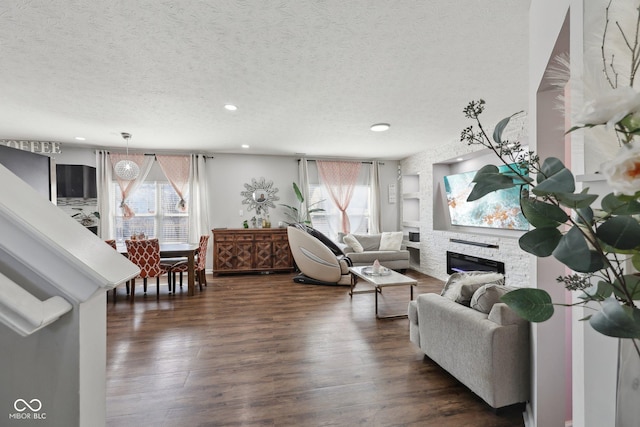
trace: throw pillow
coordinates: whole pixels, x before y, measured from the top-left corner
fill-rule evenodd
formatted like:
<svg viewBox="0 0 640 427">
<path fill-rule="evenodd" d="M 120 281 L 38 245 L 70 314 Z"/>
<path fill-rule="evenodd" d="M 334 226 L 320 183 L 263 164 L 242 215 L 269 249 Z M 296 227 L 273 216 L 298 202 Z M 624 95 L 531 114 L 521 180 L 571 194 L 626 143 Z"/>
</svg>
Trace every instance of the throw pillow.
<svg viewBox="0 0 640 427">
<path fill-rule="evenodd" d="M 381 235 L 379 250 L 384 251 L 396 251 L 401 249 L 402 242 L 403 238 L 403 233 L 400 231 L 396 232 L 383 232 Z"/>
<path fill-rule="evenodd" d="M 363 247 L 359 242 L 352 234 L 348 234 L 343 237 L 343 242 L 352 248 L 354 252 L 358 253 L 362 253 L 364 251 Z"/>
<path fill-rule="evenodd" d="M 504 277 L 501 273 L 485 272 L 465 272 L 461 273 L 454 273 L 450 276 L 443 289 L 441 295 L 458 303 L 469 306 L 473 295 L 479 287 L 488 283 L 494 283 L 502 285 L 504 282 Z"/>
<path fill-rule="evenodd" d="M 358 241 L 362 246 L 364 251 L 375 251 L 379 250 L 380 243 L 380 239 L 381 235 L 379 234 L 352 234 Z"/>
<path fill-rule="evenodd" d="M 468 283 L 460 285 L 460 289 L 459 294 L 455 301 L 460 304 L 469 307 L 473 296 L 478 289 L 485 285 L 485 283 Z"/>
<path fill-rule="evenodd" d="M 487 314 L 490 312 L 494 304 L 501 302 L 500 299 L 503 295 L 515 289 L 514 287 L 500 285 L 493 283 L 480 286 L 471 298 L 470 307 L 480 312 Z"/>
</svg>

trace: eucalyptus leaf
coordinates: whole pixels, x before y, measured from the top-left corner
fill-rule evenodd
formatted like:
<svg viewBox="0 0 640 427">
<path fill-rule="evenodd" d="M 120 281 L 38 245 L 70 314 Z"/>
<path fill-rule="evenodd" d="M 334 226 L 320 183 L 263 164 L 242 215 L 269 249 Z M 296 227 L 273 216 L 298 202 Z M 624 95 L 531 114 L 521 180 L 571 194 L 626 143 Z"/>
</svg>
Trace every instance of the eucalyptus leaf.
<svg viewBox="0 0 640 427">
<path fill-rule="evenodd" d="M 611 283 L 604 281 L 599 281 L 597 285 L 591 287 L 585 290 L 584 291 L 580 298 L 584 300 L 588 300 L 603 301 L 608 298 L 613 294 L 613 287 Z"/>
<path fill-rule="evenodd" d="M 499 169 L 497 166 L 490 164 L 484 166 L 475 173 L 473 180 L 472 178 L 472 182 L 477 182 L 477 181 L 482 179 L 483 175 L 490 176 L 500 174 Z"/>
<path fill-rule="evenodd" d="M 542 182 L 538 181 L 538 185 L 532 190 L 533 193 L 540 196 L 549 195 L 559 193 L 573 193 L 575 190 L 575 178 L 571 172 L 566 168 L 550 176 L 543 178 Z M 537 175 L 540 177 L 541 173 Z"/>
<path fill-rule="evenodd" d="M 634 253 L 631 259 L 633 266 L 636 270 L 640 271 L 640 253 Z"/>
<path fill-rule="evenodd" d="M 543 162 L 541 166 L 541 171 L 544 176 L 549 177 L 554 175 L 562 171 L 567 169 L 561 160 L 555 157 L 547 157 Z M 538 179 L 539 183 L 542 180 Z"/>
<path fill-rule="evenodd" d="M 604 261 L 601 255 L 596 252 L 591 251 L 586 239 L 578 227 L 574 226 L 562 237 L 559 243 L 553 252 L 553 256 L 558 260 L 573 270 L 578 272 L 587 273 L 595 272 L 604 268 Z"/>
<path fill-rule="evenodd" d="M 561 232 L 556 227 L 541 227 L 529 231 L 521 236 L 519 240 L 519 245 L 522 250 L 539 257 L 551 256 L 563 237 Z"/>
<path fill-rule="evenodd" d="M 602 310 L 592 315 L 589 321 L 590 325 L 598 332 L 604 335 L 619 338 L 640 338 L 640 310 L 634 307 L 630 307 L 622 305 L 614 298 L 609 298 L 602 303 Z"/>
<path fill-rule="evenodd" d="M 493 165 L 486 165 L 478 171 L 472 180 L 475 184 L 467 199 L 469 202 L 477 200 L 492 192 L 503 189 L 513 188 L 515 185 L 512 179 L 498 172 L 498 168 Z"/>
<path fill-rule="evenodd" d="M 554 309 L 550 296 L 546 291 L 535 288 L 521 288 L 507 293 L 501 297 L 501 301 L 505 303 L 521 317 L 532 322 L 543 322 L 549 319 L 553 315 Z"/>
<path fill-rule="evenodd" d="M 600 241 L 600 245 L 603 253 L 607 254 L 614 253 L 619 254 L 630 255 L 634 254 L 636 250 L 634 249 L 619 249 L 609 245 L 602 241 Z"/>
<path fill-rule="evenodd" d="M 633 300 L 637 300 L 640 299 L 640 277 L 633 275 L 623 275 L 624 287 L 630 295 Z M 627 294 L 622 291 L 623 284 L 618 280 L 613 283 L 616 285 L 613 289 L 613 291 L 620 299 L 627 300 L 628 298 Z"/>
<path fill-rule="evenodd" d="M 493 136 L 494 141 L 498 144 L 502 144 L 502 135 L 504 130 L 508 124 L 511 118 L 512 118 L 518 114 L 519 114 L 523 111 L 521 111 L 503 119 L 496 125 L 494 129 Z"/>
<path fill-rule="evenodd" d="M 554 193 L 555 196 L 562 205 L 574 209 L 587 208 L 597 199 L 597 195 L 582 193 Z"/>
<path fill-rule="evenodd" d="M 623 198 L 615 196 L 612 192 L 603 198 L 601 202 L 601 208 L 605 211 L 611 214 L 616 215 L 631 215 L 640 214 L 640 203 L 635 200 L 628 200 L 628 198 Z"/>
<path fill-rule="evenodd" d="M 523 214 L 530 224 L 537 228 L 546 227 L 555 227 L 566 222 L 569 218 L 565 211 L 555 205 L 526 197 L 522 197 L 520 201 Z"/>
<path fill-rule="evenodd" d="M 579 224 L 588 225 L 590 226 L 593 222 L 594 218 L 594 212 L 592 208 L 590 207 L 583 207 L 585 208 L 580 208 L 576 209 L 576 214 L 577 214 L 575 219 Z"/>
<path fill-rule="evenodd" d="M 629 216 L 616 216 L 610 218 L 598 227 L 596 233 L 597 237 L 609 245 L 617 249 L 628 250 L 636 247 L 640 241 L 640 225 L 637 220 Z"/>
</svg>

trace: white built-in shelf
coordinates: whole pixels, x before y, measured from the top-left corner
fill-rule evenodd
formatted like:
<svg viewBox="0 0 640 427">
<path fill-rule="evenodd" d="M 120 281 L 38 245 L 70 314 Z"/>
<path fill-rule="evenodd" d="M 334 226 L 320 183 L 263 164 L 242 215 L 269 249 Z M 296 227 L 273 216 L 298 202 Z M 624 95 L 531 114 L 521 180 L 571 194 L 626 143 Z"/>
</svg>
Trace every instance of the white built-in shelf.
<svg viewBox="0 0 640 427">
<path fill-rule="evenodd" d="M 416 221 L 411 221 L 407 220 L 409 221 L 402 221 L 402 226 L 404 227 L 408 227 L 419 228 L 420 224 L 420 221 L 414 220 Z"/>
<path fill-rule="evenodd" d="M 419 174 L 412 174 L 408 175 L 402 175 L 402 190 L 403 194 L 406 193 L 420 192 L 420 187 Z"/>
<path fill-rule="evenodd" d="M 420 249 L 420 242 L 419 242 L 404 240 L 402 244 L 408 248 L 416 249 Z"/>
<path fill-rule="evenodd" d="M 603 174 L 599 174 L 591 173 L 593 174 L 589 174 L 577 175 L 575 178 L 576 181 L 581 182 L 594 182 L 605 181 L 606 179 Z"/>
<path fill-rule="evenodd" d="M 408 241 L 408 233 L 413 232 L 420 232 L 420 207 L 421 203 L 420 174 L 410 174 L 406 175 L 402 174 L 402 209 L 401 222 L 404 234 L 403 245 L 409 250 L 410 256 L 410 266 L 415 269 L 419 270 L 420 264 L 420 242 Z"/>
</svg>

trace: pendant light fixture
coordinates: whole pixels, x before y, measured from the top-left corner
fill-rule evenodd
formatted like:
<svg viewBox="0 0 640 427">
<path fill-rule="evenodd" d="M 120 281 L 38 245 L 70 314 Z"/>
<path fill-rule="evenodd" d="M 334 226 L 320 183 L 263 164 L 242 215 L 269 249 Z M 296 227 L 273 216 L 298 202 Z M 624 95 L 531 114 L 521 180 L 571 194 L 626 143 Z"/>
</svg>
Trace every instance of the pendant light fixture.
<svg viewBox="0 0 640 427">
<path fill-rule="evenodd" d="M 127 158 L 116 163 L 114 167 L 115 173 L 121 179 L 129 181 L 134 179 L 138 177 L 140 171 L 138 165 L 134 162 L 129 159 L 128 147 L 131 134 L 122 131 L 121 135 L 125 139 L 126 143 L 126 156 Z"/>
</svg>

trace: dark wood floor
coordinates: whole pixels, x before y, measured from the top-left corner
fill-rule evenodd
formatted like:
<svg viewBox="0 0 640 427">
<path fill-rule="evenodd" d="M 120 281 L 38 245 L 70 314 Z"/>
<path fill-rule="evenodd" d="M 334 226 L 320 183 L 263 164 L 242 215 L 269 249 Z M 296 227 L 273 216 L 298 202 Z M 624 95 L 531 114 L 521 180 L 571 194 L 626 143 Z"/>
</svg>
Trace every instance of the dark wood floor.
<svg viewBox="0 0 640 427">
<path fill-rule="evenodd" d="M 192 297 L 186 296 L 186 285 L 182 294 L 168 295 L 166 286 L 162 286 L 160 298 L 156 299 L 154 284 L 146 297 L 137 292 L 135 301 L 130 304 L 121 288 L 116 303 L 112 302 L 110 292 L 108 305 L 107 402 L 107 425 L 112 426 L 437 426 L 511 427 L 524 425 L 519 409 L 506 410 L 497 415 L 482 401 L 420 352 L 409 340 L 407 319 L 375 320 L 373 294 L 348 295 L 348 287 L 303 285 L 292 282 L 290 274 L 209 277 L 208 288 Z M 381 314 L 406 313 L 409 288 L 385 288 L 381 300 Z M 408 272 L 419 280 L 418 293 L 440 290 L 442 283 L 414 272 Z"/>
</svg>

